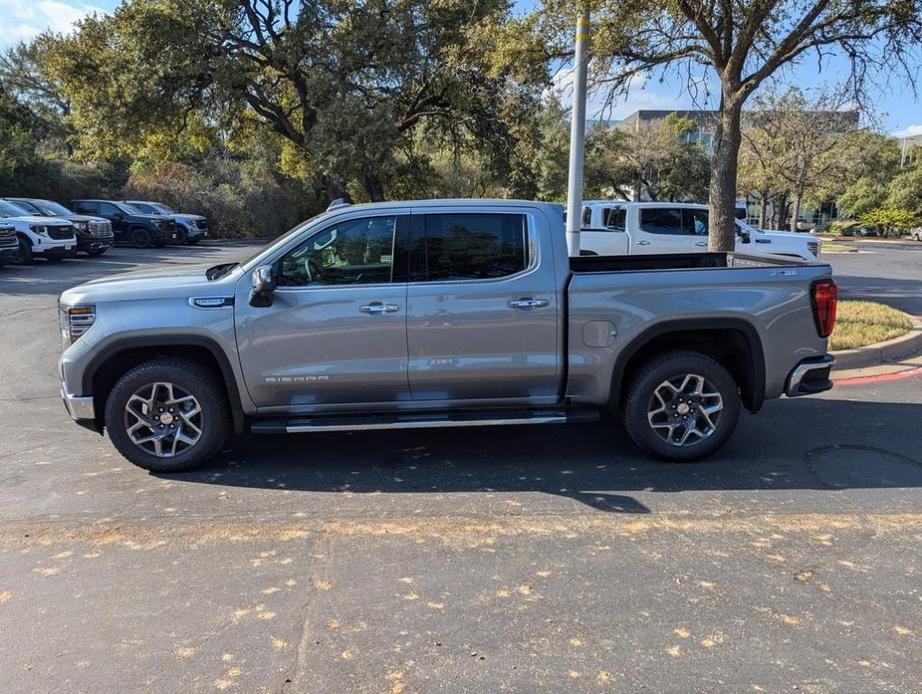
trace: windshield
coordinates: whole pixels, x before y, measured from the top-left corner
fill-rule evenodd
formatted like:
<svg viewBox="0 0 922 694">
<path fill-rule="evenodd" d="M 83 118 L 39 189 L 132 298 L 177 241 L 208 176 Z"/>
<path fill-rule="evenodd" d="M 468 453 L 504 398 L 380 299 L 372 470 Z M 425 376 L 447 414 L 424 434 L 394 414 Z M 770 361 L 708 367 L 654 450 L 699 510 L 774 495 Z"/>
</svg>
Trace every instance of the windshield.
<svg viewBox="0 0 922 694">
<path fill-rule="evenodd" d="M 167 206 L 160 203 L 151 203 L 150 205 L 154 210 L 164 214 L 172 215 L 177 213 Z"/>
<path fill-rule="evenodd" d="M 34 214 L 19 206 L 4 200 L 0 200 L 0 216 L 7 218 L 11 217 L 32 216 Z"/>
<path fill-rule="evenodd" d="M 117 207 L 123 211 L 129 214 L 138 215 L 142 215 L 146 213 L 134 205 L 124 202 L 117 203 Z"/>
<path fill-rule="evenodd" d="M 73 214 L 70 210 L 57 202 L 44 200 L 33 200 L 35 201 L 30 201 L 33 206 L 39 209 L 42 213 L 50 216 L 61 215 L 69 215 Z"/>
<path fill-rule="evenodd" d="M 294 227 L 267 245 L 260 248 L 241 262 L 240 264 L 245 270 L 249 270 L 256 260 L 265 254 L 268 254 L 278 246 L 286 242 L 293 236 L 298 234 L 311 225 L 326 215 L 326 211 L 310 218 Z"/>
</svg>

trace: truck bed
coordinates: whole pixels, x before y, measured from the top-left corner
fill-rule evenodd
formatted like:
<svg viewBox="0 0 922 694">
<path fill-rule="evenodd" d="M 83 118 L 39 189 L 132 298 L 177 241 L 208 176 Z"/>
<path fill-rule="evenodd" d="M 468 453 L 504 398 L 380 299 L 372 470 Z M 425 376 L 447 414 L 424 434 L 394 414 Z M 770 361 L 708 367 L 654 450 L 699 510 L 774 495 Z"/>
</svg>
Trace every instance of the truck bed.
<svg viewBox="0 0 922 694">
<path fill-rule="evenodd" d="M 761 256 L 753 256 L 737 253 L 704 252 L 689 254 L 660 254 L 617 256 L 584 255 L 570 258 L 570 268 L 573 273 L 616 272 L 631 272 L 657 270 L 681 270 L 711 268 L 728 268 L 778 266 L 794 266 L 807 265 L 802 261 L 792 258 L 776 258 Z"/>
</svg>

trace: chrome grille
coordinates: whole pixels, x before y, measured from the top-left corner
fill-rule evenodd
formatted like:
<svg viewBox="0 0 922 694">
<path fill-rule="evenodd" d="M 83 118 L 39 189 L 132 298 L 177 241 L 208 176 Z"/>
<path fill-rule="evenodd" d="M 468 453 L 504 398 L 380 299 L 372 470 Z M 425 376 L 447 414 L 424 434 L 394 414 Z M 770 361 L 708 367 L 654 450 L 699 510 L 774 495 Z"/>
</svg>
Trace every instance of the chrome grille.
<svg viewBox="0 0 922 694">
<path fill-rule="evenodd" d="M 98 238 L 105 238 L 112 237 L 111 223 L 106 221 L 91 221 L 89 224 L 89 229 L 91 236 Z"/>
<path fill-rule="evenodd" d="M 0 226 L 0 247 L 7 248 L 5 247 L 16 246 L 18 243 L 14 227 Z"/>
</svg>

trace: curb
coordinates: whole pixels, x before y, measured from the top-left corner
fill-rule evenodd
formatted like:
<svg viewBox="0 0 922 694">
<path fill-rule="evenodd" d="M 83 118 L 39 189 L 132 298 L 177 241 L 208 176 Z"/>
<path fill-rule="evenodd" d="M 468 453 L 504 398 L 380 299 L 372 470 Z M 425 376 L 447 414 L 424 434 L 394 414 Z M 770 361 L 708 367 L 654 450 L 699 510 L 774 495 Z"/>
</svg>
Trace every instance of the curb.
<svg viewBox="0 0 922 694">
<path fill-rule="evenodd" d="M 861 368 L 889 362 L 895 362 L 922 352 L 922 319 L 910 316 L 913 326 L 907 334 L 888 341 L 877 343 L 854 349 L 835 351 L 829 353 L 836 358 L 836 369 L 840 370 Z"/>
</svg>

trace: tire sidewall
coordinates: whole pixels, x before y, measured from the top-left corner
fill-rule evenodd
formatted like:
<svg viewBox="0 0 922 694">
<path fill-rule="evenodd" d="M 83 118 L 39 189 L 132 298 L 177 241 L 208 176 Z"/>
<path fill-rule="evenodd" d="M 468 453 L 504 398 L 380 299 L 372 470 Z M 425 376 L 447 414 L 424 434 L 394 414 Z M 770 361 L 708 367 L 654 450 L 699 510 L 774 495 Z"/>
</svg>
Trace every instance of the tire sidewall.
<svg viewBox="0 0 922 694">
<path fill-rule="evenodd" d="M 142 227 L 134 227 L 130 233 L 129 238 L 132 245 L 141 248 L 149 248 L 152 243 L 152 235 L 150 231 Z"/>
<path fill-rule="evenodd" d="M 678 461 L 692 461 L 708 455 L 722 446 L 734 432 L 741 409 L 741 404 L 737 384 L 727 369 L 711 358 L 700 354 L 675 352 L 652 360 L 642 367 L 636 381 L 632 384 L 626 404 L 624 415 L 626 427 L 631 438 L 643 449 L 664 459 Z M 667 380 L 692 373 L 702 376 L 716 387 L 721 395 L 724 406 L 715 432 L 708 439 L 686 446 L 674 446 L 665 441 L 650 426 L 648 418 L 649 403 L 655 388 Z"/>
<path fill-rule="evenodd" d="M 175 472 L 191 469 L 204 463 L 221 448 L 228 435 L 228 413 L 225 396 L 208 373 L 193 363 L 170 362 L 150 362 L 134 368 L 123 376 L 115 385 L 107 398 L 105 410 L 105 423 L 111 440 L 122 455 L 137 466 L 156 472 Z M 193 447 L 185 450 L 174 457 L 160 458 L 143 450 L 132 442 L 125 429 L 124 410 L 129 398 L 139 389 L 155 382 L 171 382 L 193 395 L 202 407 L 202 437 Z"/>
</svg>

